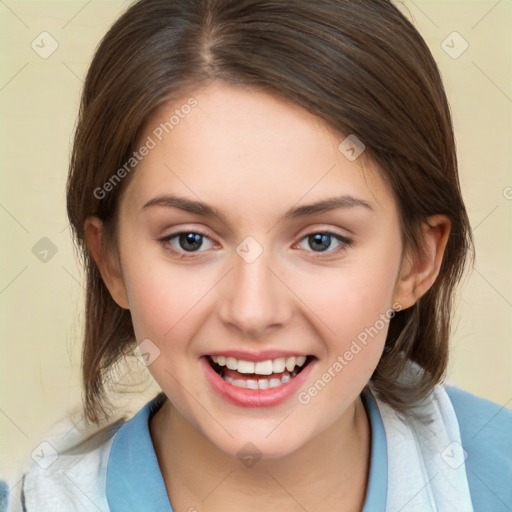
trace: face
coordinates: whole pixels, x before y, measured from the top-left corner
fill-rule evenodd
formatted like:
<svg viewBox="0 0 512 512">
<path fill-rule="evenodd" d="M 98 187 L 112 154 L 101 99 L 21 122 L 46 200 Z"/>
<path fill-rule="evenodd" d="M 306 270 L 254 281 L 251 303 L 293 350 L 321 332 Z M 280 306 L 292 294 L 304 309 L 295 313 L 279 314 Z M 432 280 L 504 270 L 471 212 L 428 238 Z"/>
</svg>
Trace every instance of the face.
<svg viewBox="0 0 512 512">
<path fill-rule="evenodd" d="M 224 452 L 235 455 L 249 440 L 269 459 L 291 453 L 340 420 L 351 408 L 369 379 L 381 356 L 392 311 L 401 307 L 396 285 L 401 270 L 402 246 L 397 208 L 392 195 L 375 167 L 362 156 L 352 162 L 339 148 L 345 137 L 328 129 L 319 119 L 290 103 L 258 91 L 215 82 L 207 88 L 193 92 L 194 108 L 180 108 L 190 100 L 164 105 L 147 125 L 142 144 L 151 138 L 156 144 L 140 162 L 122 197 L 119 226 L 122 290 L 115 298 L 119 304 L 130 309 L 137 340 L 145 343 L 151 362 L 148 369 L 177 410 L 194 427 Z M 162 132 L 161 123 L 168 122 L 177 109 L 181 112 L 169 133 Z M 322 202 L 324 208 L 303 208 Z"/>
</svg>

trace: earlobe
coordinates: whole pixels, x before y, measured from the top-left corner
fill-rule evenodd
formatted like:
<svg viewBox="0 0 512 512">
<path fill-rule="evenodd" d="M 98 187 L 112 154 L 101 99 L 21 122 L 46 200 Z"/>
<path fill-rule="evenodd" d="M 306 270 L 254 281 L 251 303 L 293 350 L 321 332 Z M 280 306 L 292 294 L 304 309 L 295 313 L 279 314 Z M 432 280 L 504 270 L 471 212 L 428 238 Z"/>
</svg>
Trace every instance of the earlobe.
<svg viewBox="0 0 512 512">
<path fill-rule="evenodd" d="M 103 232 L 103 222 L 97 217 L 93 216 L 86 219 L 84 225 L 84 232 L 87 246 L 99 270 L 103 280 L 111 295 L 115 302 L 122 308 L 129 309 L 129 305 L 123 277 L 120 269 L 117 263 L 111 255 L 105 253 L 102 242 Z"/>
<path fill-rule="evenodd" d="M 401 304 L 403 310 L 414 305 L 433 285 L 439 273 L 450 232 L 451 223 L 448 217 L 444 215 L 437 215 L 427 218 L 428 224 L 423 224 L 423 242 L 420 254 L 408 255 L 404 257 L 397 282 L 395 288 L 393 300 Z"/>
</svg>

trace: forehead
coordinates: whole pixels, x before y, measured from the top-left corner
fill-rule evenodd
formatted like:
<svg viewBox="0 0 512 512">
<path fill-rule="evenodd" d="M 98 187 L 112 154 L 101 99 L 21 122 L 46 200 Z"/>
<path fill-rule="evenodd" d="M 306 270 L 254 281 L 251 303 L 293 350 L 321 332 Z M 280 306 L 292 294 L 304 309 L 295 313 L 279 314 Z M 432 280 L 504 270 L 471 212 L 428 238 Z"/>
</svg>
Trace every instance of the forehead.
<svg viewBox="0 0 512 512">
<path fill-rule="evenodd" d="M 393 198 L 372 162 L 363 154 L 355 160 L 347 158 L 345 136 L 331 129 L 323 120 L 292 103 L 257 89 L 230 85 L 219 81 L 176 100 L 163 104 L 146 124 L 140 143 L 152 146 L 137 167 L 124 195 L 123 208 L 131 211 L 140 210 L 146 202 L 159 195 L 176 193 L 194 200 L 202 200 L 239 216 L 256 214 L 261 218 L 289 209 L 292 205 L 304 204 L 334 196 L 350 196 L 375 204 L 376 208 L 394 209 Z"/>
</svg>

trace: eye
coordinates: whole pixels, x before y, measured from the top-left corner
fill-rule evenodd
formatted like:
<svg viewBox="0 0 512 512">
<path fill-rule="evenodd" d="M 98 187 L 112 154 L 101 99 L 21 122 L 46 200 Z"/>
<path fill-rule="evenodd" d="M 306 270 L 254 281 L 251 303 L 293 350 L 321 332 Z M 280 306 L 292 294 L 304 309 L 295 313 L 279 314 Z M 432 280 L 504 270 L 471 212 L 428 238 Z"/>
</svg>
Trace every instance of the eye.
<svg viewBox="0 0 512 512">
<path fill-rule="evenodd" d="M 204 233 L 197 231 L 182 231 L 165 236 L 158 240 L 164 248 L 170 252 L 182 258 L 194 258 L 196 253 L 201 253 L 200 249 L 210 249 L 215 245 L 209 237 Z M 321 231 L 304 236 L 298 245 L 305 243 L 317 253 L 337 253 L 344 250 L 352 244 L 352 240 L 342 235 L 329 231 Z M 204 247 L 205 240 L 209 242 L 210 246 Z M 335 243 L 334 248 L 332 248 L 334 241 Z"/>
<path fill-rule="evenodd" d="M 353 241 L 344 236 L 330 231 L 321 231 L 323 232 L 312 233 L 304 237 L 300 243 L 306 242 L 307 245 L 313 249 L 313 252 L 327 253 L 336 253 L 345 249 L 352 244 Z M 333 239 L 337 244 L 334 249 L 328 250 L 332 245 Z"/>
<path fill-rule="evenodd" d="M 205 233 L 193 231 L 182 231 L 160 238 L 159 241 L 164 247 L 172 253 L 180 255 L 182 257 L 187 257 L 187 253 L 192 253 L 203 252 L 198 250 L 204 247 L 204 241 L 208 240 L 212 246 L 206 248 L 207 249 L 211 248 L 214 244 Z"/>
</svg>

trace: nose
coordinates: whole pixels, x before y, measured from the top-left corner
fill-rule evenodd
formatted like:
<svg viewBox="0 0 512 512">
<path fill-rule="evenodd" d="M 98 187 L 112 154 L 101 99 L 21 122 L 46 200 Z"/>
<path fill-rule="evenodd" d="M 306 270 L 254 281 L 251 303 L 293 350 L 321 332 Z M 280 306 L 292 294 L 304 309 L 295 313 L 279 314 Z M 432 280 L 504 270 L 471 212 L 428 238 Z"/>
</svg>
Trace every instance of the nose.
<svg viewBox="0 0 512 512">
<path fill-rule="evenodd" d="M 218 314 L 223 323 L 247 338 L 260 339 L 265 339 L 270 332 L 286 324 L 290 319 L 292 312 L 292 302 L 290 298 L 288 289 L 279 277 L 279 272 L 265 250 L 256 260 L 249 263 L 235 253 L 233 257 L 234 267 L 224 279 L 220 290 L 221 298 Z"/>
</svg>

